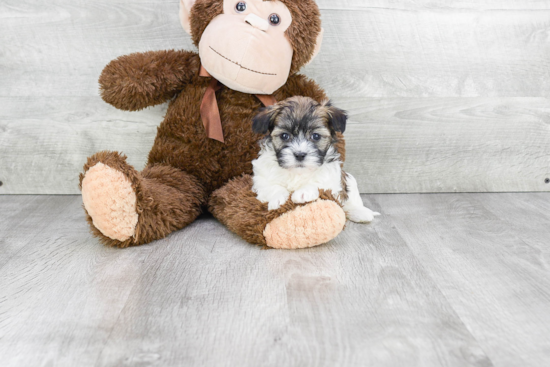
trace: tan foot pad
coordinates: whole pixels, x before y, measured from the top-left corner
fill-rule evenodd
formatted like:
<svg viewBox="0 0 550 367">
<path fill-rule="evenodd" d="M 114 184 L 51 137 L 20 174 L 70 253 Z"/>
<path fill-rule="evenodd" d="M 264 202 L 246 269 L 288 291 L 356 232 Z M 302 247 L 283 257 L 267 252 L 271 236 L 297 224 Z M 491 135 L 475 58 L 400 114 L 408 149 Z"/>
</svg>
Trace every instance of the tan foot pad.
<svg viewBox="0 0 550 367">
<path fill-rule="evenodd" d="M 138 220 L 138 215 L 136 211 L 136 195 L 132 188 L 130 181 L 120 172 L 102 163 L 98 163 L 87 171 L 82 182 L 82 196 L 84 205 L 86 210 L 92 219 L 95 227 L 108 237 L 120 241 L 124 241 L 133 236 Z"/>
<path fill-rule="evenodd" d="M 325 200 L 318 200 L 307 205 L 299 207 L 290 212 L 286 213 L 275 219 L 266 226 L 263 234 L 269 247 L 276 248 L 293 249 L 311 247 L 319 245 L 329 241 L 337 236 L 342 230 L 345 224 L 346 218 L 345 214 L 342 208 L 333 201 Z"/>
</svg>

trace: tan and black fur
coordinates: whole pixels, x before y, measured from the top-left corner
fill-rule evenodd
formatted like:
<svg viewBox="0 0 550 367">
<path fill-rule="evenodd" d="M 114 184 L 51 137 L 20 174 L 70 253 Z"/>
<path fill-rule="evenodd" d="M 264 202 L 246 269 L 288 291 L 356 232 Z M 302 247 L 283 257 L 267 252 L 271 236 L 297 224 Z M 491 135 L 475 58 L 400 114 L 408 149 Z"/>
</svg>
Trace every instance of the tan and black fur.
<svg viewBox="0 0 550 367">
<path fill-rule="evenodd" d="M 335 107 L 327 100 L 321 104 L 309 98 L 301 96 L 293 96 L 272 106 L 261 108 L 258 113 L 253 119 L 252 130 L 259 134 L 270 133 L 264 138 L 273 148 L 280 166 L 287 169 L 283 154 L 285 149 L 289 149 L 293 139 L 301 135 L 315 147 L 314 157 L 317 165 L 341 159 L 336 150 L 334 157 L 327 156 L 330 147 L 337 146 L 340 134 L 344 132 L 347 118 L 346 112 Z M 313 140 L 311 136 L 314 132 L 318 136 L 319 140 Z M 289 140 L 284 140 L 285 135 Z"/>
</svg>

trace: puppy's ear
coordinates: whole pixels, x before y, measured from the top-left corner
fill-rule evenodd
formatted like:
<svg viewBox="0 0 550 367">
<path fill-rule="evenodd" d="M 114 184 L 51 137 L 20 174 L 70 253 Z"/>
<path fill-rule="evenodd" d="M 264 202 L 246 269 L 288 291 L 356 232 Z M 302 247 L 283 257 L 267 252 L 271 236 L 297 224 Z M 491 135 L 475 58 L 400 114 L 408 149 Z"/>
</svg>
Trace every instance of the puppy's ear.
<svg viewBox="0 0 550 367">
<path fill-rule="evenodd" d="M 276 117 L 278 113 L 278 109 L 274 106 L 270 106 L 268 107 L 263 107 L 259 109 L 257 114 L 254 116 L 253 120 L 252 129 L 254 133 L 261 134 L 265 134 L 273 127 Z"/>
<path fill-rule="evenodd" d="M 334 131 L 343 133 L 345 131 L 347 119 L 348 117 L 347 112 L 343 110 L 333 106 L 329 100 L 322 104 L 327 108 L 328 117 L 329 119 L 329 124 Z"/>
</svg>

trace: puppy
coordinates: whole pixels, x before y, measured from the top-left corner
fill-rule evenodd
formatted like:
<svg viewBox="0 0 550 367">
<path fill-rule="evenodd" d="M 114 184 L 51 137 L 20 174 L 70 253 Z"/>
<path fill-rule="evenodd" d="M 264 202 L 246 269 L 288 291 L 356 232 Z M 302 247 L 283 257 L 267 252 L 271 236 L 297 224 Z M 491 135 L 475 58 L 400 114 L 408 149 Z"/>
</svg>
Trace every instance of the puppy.
<svg viewBox="0 0 550 367">
<path fill-rule="evenodd" d="M 355 178 L 342 170 L 342 162 L 335 145 L 338 141 L 336 132 L 344 132 L 347 118 L 346 112 L 331 105 L 329 101 L 320 104 L 310 98 L 297 96 L 287 99 L 269 107 L 260 109 L 258 114 L 253 119 L 253 131 L 260 134 L 268 134 L 260 143 L 261 150 L 257 159 L 253 161 L 253 190 L 261 202 L 267 202 L 269 211 L 277 209 L 287 201 L 289 196 L 294 203 L 304 203 L 313 201 L 319 198 L 319 189 L 330 190 L 341 202 L 348 219 L 355 222 L 371 222 L 377 213 L 363 206 Z"/>
</svg>

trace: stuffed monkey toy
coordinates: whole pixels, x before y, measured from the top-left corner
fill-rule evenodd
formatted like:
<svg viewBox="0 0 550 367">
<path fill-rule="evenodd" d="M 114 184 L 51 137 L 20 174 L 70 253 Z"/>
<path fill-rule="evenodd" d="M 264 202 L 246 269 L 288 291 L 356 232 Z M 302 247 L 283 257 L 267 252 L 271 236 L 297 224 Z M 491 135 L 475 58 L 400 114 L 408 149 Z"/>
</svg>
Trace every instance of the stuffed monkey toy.
<svg viewBox="0 0 550 367">
<path fill-rule="evenodd" d="M 263 137 L 252 132 L 252 119 L 259 108 L 296 95 L 308 96 L 320 102 L 327 97 L 319 86 L 297 72 L 318 53 L 322 39 L 320 13 L 314 0 L 180 0 L 180 17 L 183 28 L 190 34 L 198 52 L 172 50 L 137 53 L 120 57 L 106 65 L 99 79 L 101 95 L 106 102 L 122 110 L 136 111 L 169 101 L 169 106 L 164 120 L 160 125 L 145 168 L 140 173 L 127 163 L 125 156 L 116 152 L 103 151 L 89 157 L 79 180 L 86 215 L 92 231 L 103 243 L 111 246 L 124 247 L 148 243 L 183 228 L 195 220 L 201 212 L 207 210 L 232 231 L 251 243 L 276 248 L 301 248 L 315 246 L 331 240 L 341 232 L 345 223 L 345 215 L 339 202 L 328 192 L 322 192 L 318 200 L 304 204 L 296 204 L 289 200 L 277 210 L 268 211 L 266 203 L 259 202 L 252 190 L 252 163 L 259 151 L 258 141 Z M 340 135 L 339 150 L 344 160 L 344 141 Z"/>
</svg>

